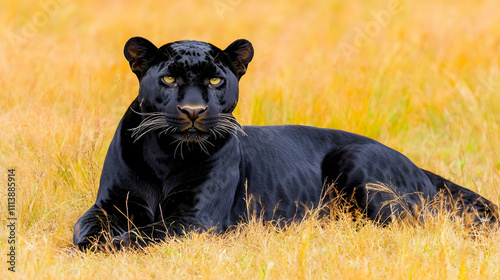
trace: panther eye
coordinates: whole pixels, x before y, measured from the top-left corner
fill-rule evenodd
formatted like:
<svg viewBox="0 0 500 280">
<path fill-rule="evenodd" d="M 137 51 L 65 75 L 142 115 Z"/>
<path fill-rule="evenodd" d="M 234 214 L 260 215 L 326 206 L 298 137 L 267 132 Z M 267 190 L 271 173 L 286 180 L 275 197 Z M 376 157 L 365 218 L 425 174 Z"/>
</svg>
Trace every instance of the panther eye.
<svg viewBox="0 0 500 280">
<path fill-rule="evenodd" d="M 175 82 L 176 80 L 174 77 L 170 76 L 163 76 L 163 79 L 166 83 L 171 84 Z"/>
<path fill-rule="evenodd" d="M 212 78 L 209 80 L 210 84 L 215 85 L 217 85 L 221 83 L 221 78 L 215 77 L 213 78 Z"/>
</svg>

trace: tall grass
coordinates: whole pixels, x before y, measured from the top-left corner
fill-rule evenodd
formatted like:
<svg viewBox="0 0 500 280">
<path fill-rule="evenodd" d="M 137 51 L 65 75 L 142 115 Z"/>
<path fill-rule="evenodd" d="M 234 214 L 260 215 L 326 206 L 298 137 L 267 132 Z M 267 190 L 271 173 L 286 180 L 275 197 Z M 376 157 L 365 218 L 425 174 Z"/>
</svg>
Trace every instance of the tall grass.
<svg viewBox="0 0 500 280">
<path fill-rule="evenodd" d="M 181 39 L 196 39 L 210 42 L 223 48 L 239 37 L 249 39 L 257 52 L 240 84 L 240 102 L 235 114 L 242 124 L 303 124 L 347 130 L 374 138 L 406 154 L 417 164 L 478 192 L 498 204 L 500 197 L 500 20 L 497 15 L 499 1 L 401 0 L 396 12 L 388 12 L 393 1 L 186 1 L 28 1 L 0 1 L 0 112 L 0 165 L 3 171 L 0 193 L 0 217 L 6 221 L 7 168 L 15 168 L 17 181 L 17 273 L 7 271 L 7 231 L 0 231 L 1 279 L 50 279 L 149 278 L 184 279 L 198 278 L 255 279 L 366 279 L 494 279 L 500 277 L 499 232 L 471 236 L 466 229 L 440 216 L 423 225 L 410 225 L 400 221 L 383 228 L 363 220 L 355 222 L 349 219 L 310 220 L 283 230 L 256 222 L 241 226 L 225 235 L 195 234 L 137 251 L 109 254 L 93 253 L 83 254 L 72 250 L 72 228 L 78 217 L 94 202 L 106 150 L 121 116 L 137 93 L 138 84 L 121 52 L 127 38 L 138 35 L 148 38 L 158 45 Z M 349 55 L 341 46 L 351 46 Z M 386 20 L 376 20 L 382 12 Z"/>
</svg>

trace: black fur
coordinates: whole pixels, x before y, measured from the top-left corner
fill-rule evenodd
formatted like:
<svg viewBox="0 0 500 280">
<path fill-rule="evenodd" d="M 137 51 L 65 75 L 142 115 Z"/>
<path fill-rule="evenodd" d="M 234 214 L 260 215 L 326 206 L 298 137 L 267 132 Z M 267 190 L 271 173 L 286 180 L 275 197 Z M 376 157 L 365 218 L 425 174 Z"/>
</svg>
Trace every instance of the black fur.
<svg viewBox="0 0 500 280">
<path fill-rule="evenodd" d="M 253 47 L 247 40 L 237 40 L 223 51 L 210 44 L 196 41 L 184 41 L 169 43 L 158 49 L 145 38 L 133 37 L 125 44 L 124 54 L 140 83 L 139 93 L 119 124 L 106 156 L 96 202 L 77 222 L 74 229 L 74 243 L 83 249 L 95 244 L 114 244 L 118 246 L 142 245 L 161 240 L 172 234 L 180 234 L 191 229 L 204 230 L 213 228 L 218 232 L 247 219 L 248 205 L 266 220 L 278 221 L 283 224 L 302 219 L 305 209 L 317 207 L 329 199 L 342 198 L 345 203 L 377 221 L 386 222 L 400 216 L 418 212 L 423 202 L 433 202 L 442 190 L 449 205 L 457 205 L 460 213 L 471 213 L 475 215 L 471 223 L 496 223 L 498 218 L 497 206 L 475 193 L 418 167 L 402 154 L 371 139 L 344 131 L 300 126 L 248 126 L 241 128 L 232 115 L 238 100 L 238 82 L 253 57 Z M 210 78 L 220 78 L 220 83 L 216 84 L 211 84 Z M 372 188 L 382 183 L 386 189 Z"/>
</svg>

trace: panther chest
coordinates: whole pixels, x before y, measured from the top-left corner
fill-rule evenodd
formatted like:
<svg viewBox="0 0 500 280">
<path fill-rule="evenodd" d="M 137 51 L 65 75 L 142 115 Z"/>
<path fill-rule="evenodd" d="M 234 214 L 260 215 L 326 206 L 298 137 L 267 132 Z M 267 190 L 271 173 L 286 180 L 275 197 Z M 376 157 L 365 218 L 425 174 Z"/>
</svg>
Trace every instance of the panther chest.
<svg viewBox="0 0 500 280">
<path fill-rule="evenodd" d="M 218 226 L 229 217 L 236 190 L 240 181 L 240 162 L 241 158 L 236 143 L 229 142 L 224 148 L 212 155 L 208 160 L 197 162 L 187 162 L 184 164 L 169 164 L 166 162 L 162 165 L 165 169 L 160 173 L 165 175 L 162 182 L 161 207 L 158 211 L 157 218 L 166 217 L 180 218 L 184 222 L 208 228 Z"/>
</svg>

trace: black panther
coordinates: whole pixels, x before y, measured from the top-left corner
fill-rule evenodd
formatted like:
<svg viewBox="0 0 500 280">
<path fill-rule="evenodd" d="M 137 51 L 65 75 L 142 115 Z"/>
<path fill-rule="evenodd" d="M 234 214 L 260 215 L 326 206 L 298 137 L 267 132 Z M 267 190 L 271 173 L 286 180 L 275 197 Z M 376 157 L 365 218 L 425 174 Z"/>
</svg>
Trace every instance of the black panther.
<svg viewBox="0 0 500 280">
<path fill-rule="evenodd" d="M 344 131 L 295 125 L 273 126 L 240 126 L 232 114 L 238 102 L 239 90 L 238 82 L 245 73 L 254 53 L 251 43 L 245 39 L 236 40 L 223 51 L 211 44 L 197 41 L 177 41 L 158 47 L 142 37 L 133 37 L 125 45 L 124 54 L 140 83 L 138 96 L 129 107 L 119 124 L 106 156 L 96 202 L 75 224 L 73 241 L 80 249 L 99 248 L 106 244 L 118 247 L 141 246 L 193 230 L 212 230 L 220 232 L 248 219 L 250 207 L 264 220 L 285 224 L 302 219 L 306 210 L 321 207 L 331 200 L 339 199 L 366 217 L 382 223 L 389 222 L 402 216 L 416 215 L 440 197 L 461 214 L 472 214 L 471 224 L 498 224 L 498 207 L 474 192 L 418 167 L 402 154 L 372 139 Z"/>
</svg>

